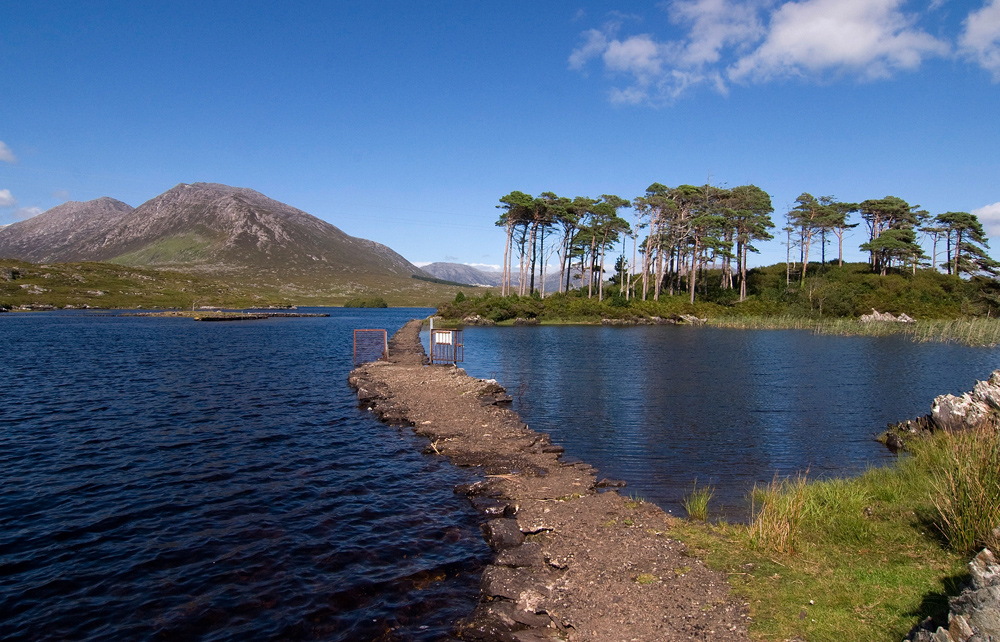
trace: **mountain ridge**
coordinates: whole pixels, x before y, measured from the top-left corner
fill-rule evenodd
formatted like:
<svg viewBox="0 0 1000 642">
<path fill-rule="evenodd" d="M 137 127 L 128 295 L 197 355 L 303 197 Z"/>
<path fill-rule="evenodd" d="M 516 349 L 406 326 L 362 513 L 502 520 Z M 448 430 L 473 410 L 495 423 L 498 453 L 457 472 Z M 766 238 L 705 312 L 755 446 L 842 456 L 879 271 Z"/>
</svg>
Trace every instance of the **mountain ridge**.
<svg viewBox="0 0 1000 642">
<path fill-rule="evenodd" d="M 427 274 L 387 246 L 365 239 L 350 236 L 332 224 L 254 190 L 215 183 L 181 183 L 135 208 L 109 197 L 57 206 L 35 217 L 0 229 L 0 256 L 35 262 L 99 261 L 141 266 L 220 271 L 245 270 L 294 277 L 350 276 L 371 275 L 402 278 Z"/>
</svg>

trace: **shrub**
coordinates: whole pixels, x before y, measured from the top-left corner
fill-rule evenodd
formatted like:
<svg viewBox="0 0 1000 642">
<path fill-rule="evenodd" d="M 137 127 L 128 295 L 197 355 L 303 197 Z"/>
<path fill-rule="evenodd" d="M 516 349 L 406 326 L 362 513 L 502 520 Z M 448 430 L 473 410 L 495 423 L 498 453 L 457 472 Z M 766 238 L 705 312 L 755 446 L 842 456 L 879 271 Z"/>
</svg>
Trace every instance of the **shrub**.
<svg viewBox="0 0 1000 642">
<path fill-rule="evenodd" d="M 369 298 L 358 297 L 347 300 L 343 305 L 344 308 L 387 308 L 388 306 L 385 300 L 380 297 L 371 297 Z"/>
</svg>

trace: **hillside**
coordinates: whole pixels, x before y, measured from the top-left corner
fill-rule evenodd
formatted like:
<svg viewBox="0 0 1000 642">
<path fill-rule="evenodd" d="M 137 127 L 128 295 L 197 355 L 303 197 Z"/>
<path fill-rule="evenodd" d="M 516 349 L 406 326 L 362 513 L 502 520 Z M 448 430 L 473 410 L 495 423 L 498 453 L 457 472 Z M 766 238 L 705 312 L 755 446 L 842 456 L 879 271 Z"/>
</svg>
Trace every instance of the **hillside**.
<svg viewBox="0 0 1000 642">
<path fill-rule="evenodd" d="M 424 273 L 386 246 L 348 235 L 327 222 L 250 189 L 209 183 L 181 184 L 133 209 L 115 199 L 103 198 L 83 203 L 67 203 L 0 231 L 0 255 L 4 257 L 36 262 L 103 261 L 139 266 L 213 266 L 221 268 L 285 269 L 290 268 L 359 274 L 379 274 L 408 277 Z"/>
<path fill-rule="evenodd" d="M 125 203 L 109 197 L 104 197 L 86 202 L 69 201 L 29 219 L 0 228 L 0 257 L 13 258 L 33 262 L 57 261 L 66 262 L 90 260 L 105 242 L 107 234 L 134 212 L 133 208 Z"/>
<path fill-rule="evenodd" d="M 107 197 L 81 203 L 70 202 L 51 209 L 35 217 L 0 229 L 0 258 L 38 263 L 105 262 L 128 266 L 176 270 L 237 284 L 248 290 L 279 293 L 281 299 L 335 302 L 358 295 L 383 295 L 390 301 L 429 301 L 425 297 L 454 295 L 455 288 L 418 280 L 430 276 L 385 245 L 348 235 L 333 225 L 253 190 L 211 183 L 180 184 L 133 209 L 125 203 Z"/>
</svg>

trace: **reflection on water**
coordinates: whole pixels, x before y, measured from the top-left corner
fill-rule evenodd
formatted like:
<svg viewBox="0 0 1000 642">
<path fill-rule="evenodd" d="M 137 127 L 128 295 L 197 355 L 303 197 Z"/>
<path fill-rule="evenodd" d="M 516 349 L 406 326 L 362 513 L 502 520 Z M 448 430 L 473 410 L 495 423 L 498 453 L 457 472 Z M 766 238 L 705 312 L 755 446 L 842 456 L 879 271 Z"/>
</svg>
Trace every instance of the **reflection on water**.
<svg viewBox="0 0 1000 642">
<path fill-rule="evenodd" d="M 1000 350 L 938 344 L 917 344 L 901 338 L 831 337 L 800 331 L 749 331 L 667 326 L 642 327 L 544 326 L 540 327 L 466 328 L 465 369 L 474 376 L 498 379 L 515 397 L 515 408 L 533 429 L 547 432 L 571 454 L 597 466 L 601 475 L 628 480 L 630 491 L 678 513 L 681 498 L 695 480 L 716 485 L 715 508 L 724 507 L 731 518 L 745 519 L 745 495 L 755 482 L 769 482 L 773 475 L 809 470 L 811 476 L 854 474 L 893 457 L 871 438 L 888 423 L 926 414 L 936 394 L 965 392 L 1000 365 Z"/>
<path fill-rule="evenodd" d="M 0 640 L 439 640 L 476 604 L 479 570 L 490 554 L 478 531 L 479 516 L 451 488 L 471 477 L 441 460 L 420 455 L 424 443 L 406 431 L 386 427 L 358 407 L 346 380 L 352 362 L 352 328 L 398 328 L 409 318 L 426 316 L 430 310 L 334 310 L 331 317 L 207 324 L 184 319 L 132 318 L 62 313 L 0 315 L 3 394 L 0 415 Z"/>
</svg>

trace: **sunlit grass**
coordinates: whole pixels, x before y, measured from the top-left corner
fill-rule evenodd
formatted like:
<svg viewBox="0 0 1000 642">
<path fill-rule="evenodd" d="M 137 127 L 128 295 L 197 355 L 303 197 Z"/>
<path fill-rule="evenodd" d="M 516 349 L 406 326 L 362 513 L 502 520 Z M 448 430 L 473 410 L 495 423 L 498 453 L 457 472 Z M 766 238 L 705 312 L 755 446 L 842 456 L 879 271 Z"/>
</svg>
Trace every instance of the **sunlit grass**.
<svg viewBox="0 0 1000 642">
<path fill-rule="evenodd" d="M 966 566 L 971 551 L 990 542 L 991 528 L 1000 512 L 1000 435 L 942 435 L 914 444 L 913 451 L 886 467 L 872 469 L 853 479 L 814 480 L 806 483 L 803 476 L 777 480 L 757 489 L 748 500 L 748 524 L 703 524 L 693 521 L 677 521 L 671 532 L 715 568 L 727 572 L 735 592 L 751 605 L 754 638 L 773 640 L 801 638 L 811 642 L 860 639 L 889 642 L 901 640 L 914 624 L 926 617 L 946 618 L 948 595 L 956 595 L 967 575 Z"/>
<path fill-rule="evenodd" d="M 707 521 L 709 512 L 708 508 L 710 501 L 714 495 L 714 487 L 710 486 L 705 486 L 699 487 L 695 478 L 691 492 L 685 495 L 682 501 L 682 504 L 690 519 L 702 521 Z"/>
<path fill-rule="evenodd" d="M 882 322 L 863 323 L 856 319 L 839 318 L 815 319 L 792 316 L 774 316 L 770 317 L 713 317 L 708 319 L 708 326 L 736 329 L 783 329 L 810 330 L 817 334 L 848 336 L 882 336 L 901 335 L 919 342 L 946 342 L 977 346 L 994 346 L 1000 343 L 1000 319 L 979 317 L 949 320 L 918 320 L 913 323 L 902 323 Z"/>
</svg>

